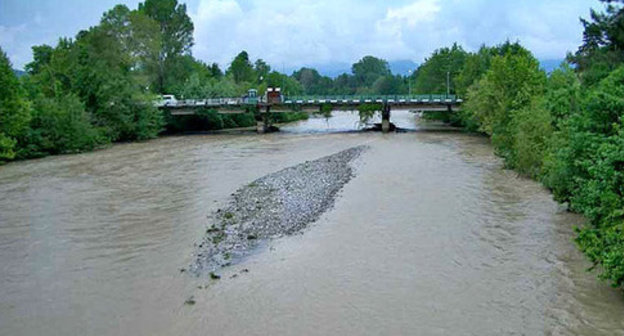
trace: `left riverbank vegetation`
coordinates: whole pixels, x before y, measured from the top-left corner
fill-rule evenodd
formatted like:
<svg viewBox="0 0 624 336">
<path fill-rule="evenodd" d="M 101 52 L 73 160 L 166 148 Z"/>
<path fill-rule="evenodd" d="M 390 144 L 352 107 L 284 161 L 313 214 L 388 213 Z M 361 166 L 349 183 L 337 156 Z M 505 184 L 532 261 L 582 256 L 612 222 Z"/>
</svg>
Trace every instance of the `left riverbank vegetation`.
<svg viewBox="0 0 624 336">
<path fill-rule="evenodd" d="M 532 53 L 517 42 L 505 42 L 496 46 L 483 46 L 475 52 L 467 52 L 457 44 L 437 50 L 409 76 L 393 75 L 386 60 L 367 55 L 352 65 L 351 73 L 329 78 L 306 66 L 289 75 L 274 71 L 263 59 L 252 60 L 245 50 L 238 54 L 224 72 L 216 63 L 207 64 L 192 57 L 193 25 L 184 5 L 174 0 L 145 0 L 134 11 L 120 4 L 104 14 L 99 24 L 79 33 L 73 39 L 61 38 L 56 46 L 33 46 L 33 60 L 18 79 L 5 53 L 0 50 L 0 161 L 6 161 L 91 150 L 118 141 L 130 141 L 154 138 L 161 133 L 252 126 L 255 122 L 253 114 L 223 115 L 207 109 L 194 116 L 172 117 L 155 108 L 152 103 L 160 94 L 173 94 L 180 98 L 241 97 L 251 88 L 264 92 L 267 87 L 281 87 L 285 95 L 422 94 L 451 92 L 465 98 L 461 111 L 454 114 L 437 114 L 448 122 L 489 136 L 495 149 L 509 168 L 541 181 L 553 191 L 555 198 L 588 217 L 588 224 L 578 230 L 577 243 L 599 270 L 600 277 L 621 288 L 624 284 L 624 136 L 622 121 L 624 113 L 624 14 L 621 0 L 604 0 L 604 11 L 591 11 L 590 18 L 580 20 L 584 27 L 583 44 L 557 69 L 547 74 Z M 307 117 L 306 113 L 276 114 L 277 121 L 285 122 Z M 363 108 L 363 118 L 371 117 L 377 108 Z"/>
<path fill-rule="evenodd" d="M 25 66 L 25 73 L 14 72 L 6 54 L 0 48 L 0 162 L 44 156 L 54 154 L 82 152 L 105 146 L 113 142 L 151 139 L 164 132 L 171 132 L 255 126 L 254 114 L 222 115 L 207 109 L 194 116 L 172 117 L 154 107 L 152 102 L 162 94 L 173 94 L 181 98 L 241 97 L 250 88 L 265 90 L 267 86 L 283 86 L 294 94 L 302 93 L 300 84 L 293 78 L 271 70 L 270 66 L 260 59 L 252 63 L 245 51 L 238 54 L 224 73 L 216 63 L 206 64 L 194 58 L 190 53 L 193 42 L 193 24 L 184 5 L 174 0 L 145 0 L 134 11 L 123 5 L 118 5 L 104 13 L 98 25 L 80 32 L 73 38 L 61 38 L 55 46 L 42 45 L 33 47 L 33 61 Z M 285 122 L 307 118 L 307 114 L 291 113 L 272 116 L 276 122 Z"/>
</svg>

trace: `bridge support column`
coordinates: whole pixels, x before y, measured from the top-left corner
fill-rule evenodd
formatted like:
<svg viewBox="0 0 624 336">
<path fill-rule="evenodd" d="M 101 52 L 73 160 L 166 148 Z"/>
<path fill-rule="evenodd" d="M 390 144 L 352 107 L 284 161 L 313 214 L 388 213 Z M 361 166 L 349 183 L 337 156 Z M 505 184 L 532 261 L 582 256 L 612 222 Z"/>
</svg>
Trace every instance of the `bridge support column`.
<svg viewBox="0 0 624 336">
<path fill-rule="evenodd" d="M 262 134 L 268 131 L 271 125 L 270 122 L 270 106 L 266 106 L 265 112 L 264 110 L 263 112 L 261 107 L 258 108 L 258 111 L 255 116 L 256 122 L 256 127 L 257 133 Z"/>
<path fill-rule="evenodd" d="M 258 134 L 260 134 L 265 133 L 266 129 L 266 126 L 264 121 L 264 117 L 262 112 L 258 112 L 255 114 L 256 126 L 256 130 Z"/>
<path fill-rule="evenodd" d="M 381 126 L 383 134 L 384 133 L 388 133 L 390 130 L 390 113 L 391 109 L 390 105 L 385 104 L 383 107 L 382 112 L 382 121 Z"/>
</svg>

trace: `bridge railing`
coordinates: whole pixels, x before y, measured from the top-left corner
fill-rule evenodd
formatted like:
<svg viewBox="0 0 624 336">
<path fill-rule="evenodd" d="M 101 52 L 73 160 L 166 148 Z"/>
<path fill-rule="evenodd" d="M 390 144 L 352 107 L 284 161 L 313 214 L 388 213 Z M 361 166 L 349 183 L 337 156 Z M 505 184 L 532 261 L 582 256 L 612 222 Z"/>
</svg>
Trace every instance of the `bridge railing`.
<svg viewBox="0 0 624 336">
<path fill-rule="evenodd" d="M 346 103 L 350 104 L 377 103 L 456 103 L 462 101 L 456 95 L 436 94 L 431 94 L 427 95 L 327 95 L 320 96 L 316 95 L 286 96 L 283 99 L 284 103 L 289 104 L 320 104 L 324 103 L 335 104 Z"/>
<path fill-rule="evenodd" d="M 251 104 L 255 105 L 259 100 L 256 98 L 210 98 L 206 99 L 187 99 L 174 101 L 162 102 L 157 102 L 155 106 L 162 107 L 180 108 L 185 107 L 215 107 L 233 105 L 246 105 Z"/>
<path fill-rule="evenodd" d="M 343 104 L 354 105 L 372 103 L 409 104 L 414 103 L 423 104 L 450 103 L 454 104 L 463 102 L 457 95 L 435 94 L 429 94 L 427 95 L 321 95 L 323 96 L 315 95 L 287 96 L 282 97 L 283 104 L 294 104 L 301 105 L 312 104 L 316 105 L 321 104 Z M 215 107 L 232 106 L 255 105 L 264 101 L 257 97 L 242 97 L 240 98 L 223 98 L 191 99 L 163 102 L 156 105 L 160 107 L 178 108 L 193 107 Z"/>
</svg>

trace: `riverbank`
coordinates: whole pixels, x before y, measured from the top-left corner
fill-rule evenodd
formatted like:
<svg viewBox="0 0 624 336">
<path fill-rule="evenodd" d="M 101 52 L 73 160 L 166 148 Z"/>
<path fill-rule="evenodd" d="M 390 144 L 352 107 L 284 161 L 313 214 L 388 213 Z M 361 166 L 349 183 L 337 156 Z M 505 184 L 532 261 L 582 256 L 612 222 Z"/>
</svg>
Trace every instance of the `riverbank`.
<svg viewBox="0 0 624 336">
<path fill-rule="evenodd" d="M 70 155 L 91 152 L 109 148 L 115 144 L 138 143 L 147 141 L 166 136 L 172 136 L 203 133 L 208 134 L 217 134 L 230 132 L 235 133 L 242 133 L 256 130 L 256 123 L 253 113 L 235 114 L 219 114 L 213 110 L 201 112 L 197 115 L 183 116 L 172 116 L 169 114 L 164 115 L 165 125 L 165 129 L 160 131 L 157 136 L 153 136 L 131 140 L 111 141 L 102 136 L 98 140 L 85 147 L 73 147 L 69 150 L 56 150 L 50 151 L 34 150 L 30 148 L 27 150 L 18 151 L 16 156 L 12 159 L 8 160 L 0 156 L 0 166 L 13 162 L 44 158 L 49 156 Z M 286 113 L 274 113 L 271 117 L 275 126 L 280 126 L 287 125 L 294 122 L 307 120 L 310 114 L 301 112 L 290 112 Z"/>
<path fill-rule="evenodd" d="M 255 248 L 269 239 L 299 232 L 333 205 L 336 195 L 353 176 L 351 164 L 367 147 L 357 146 L 319 159 L 299 164 L 265 176 L 252 182 L 235 192 L 227 207 L 216 211 L 206 231 L 206 235 L 198 246 L 196 258 L 190 268 L 191 272 L 197 275 L 208 275 L 218 277 L 215 273 L 219 268 L 235 263 L 248 255 Z"/>
</svg>

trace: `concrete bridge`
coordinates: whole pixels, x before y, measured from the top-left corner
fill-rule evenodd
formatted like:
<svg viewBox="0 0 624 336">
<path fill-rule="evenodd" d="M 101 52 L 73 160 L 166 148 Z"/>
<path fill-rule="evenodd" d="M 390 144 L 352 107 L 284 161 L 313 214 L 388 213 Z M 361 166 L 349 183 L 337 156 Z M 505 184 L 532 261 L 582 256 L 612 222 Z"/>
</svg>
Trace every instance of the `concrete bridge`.
<svg viewBox="0 0 624 336">
<path fill-rule="evenodd" d="M 391 109 L 408 109 L 424 111 L 449 111 L 458 110 L 463 100 L 454 95 L 441 95 L 437 94 L 421 95 L 363 95 L 311 96 L 282 96 L 279 88 L 268 88 L 264 96 L 258 97 L 255 90 L 250 90 L 246 96 L 239 98 L 221 98 L 161 101 L 157 105 L 160 109 L 167 110 L 174 116 L 193 115 L 199 110 L 206 108 L 214 109 L 219 113 L 228 114 L 254 112 L 257 123 L 257 131 L 263 134 L 270 126 L 270 113 L 304 112 L 311 113 L 321 113 L 328 110 L 356 110 L 363 105 L 373 104 L 379 107 L 382 118 L 382 131 L 387 133 L 390 129 L 390 117 Z"/>
</svg>

